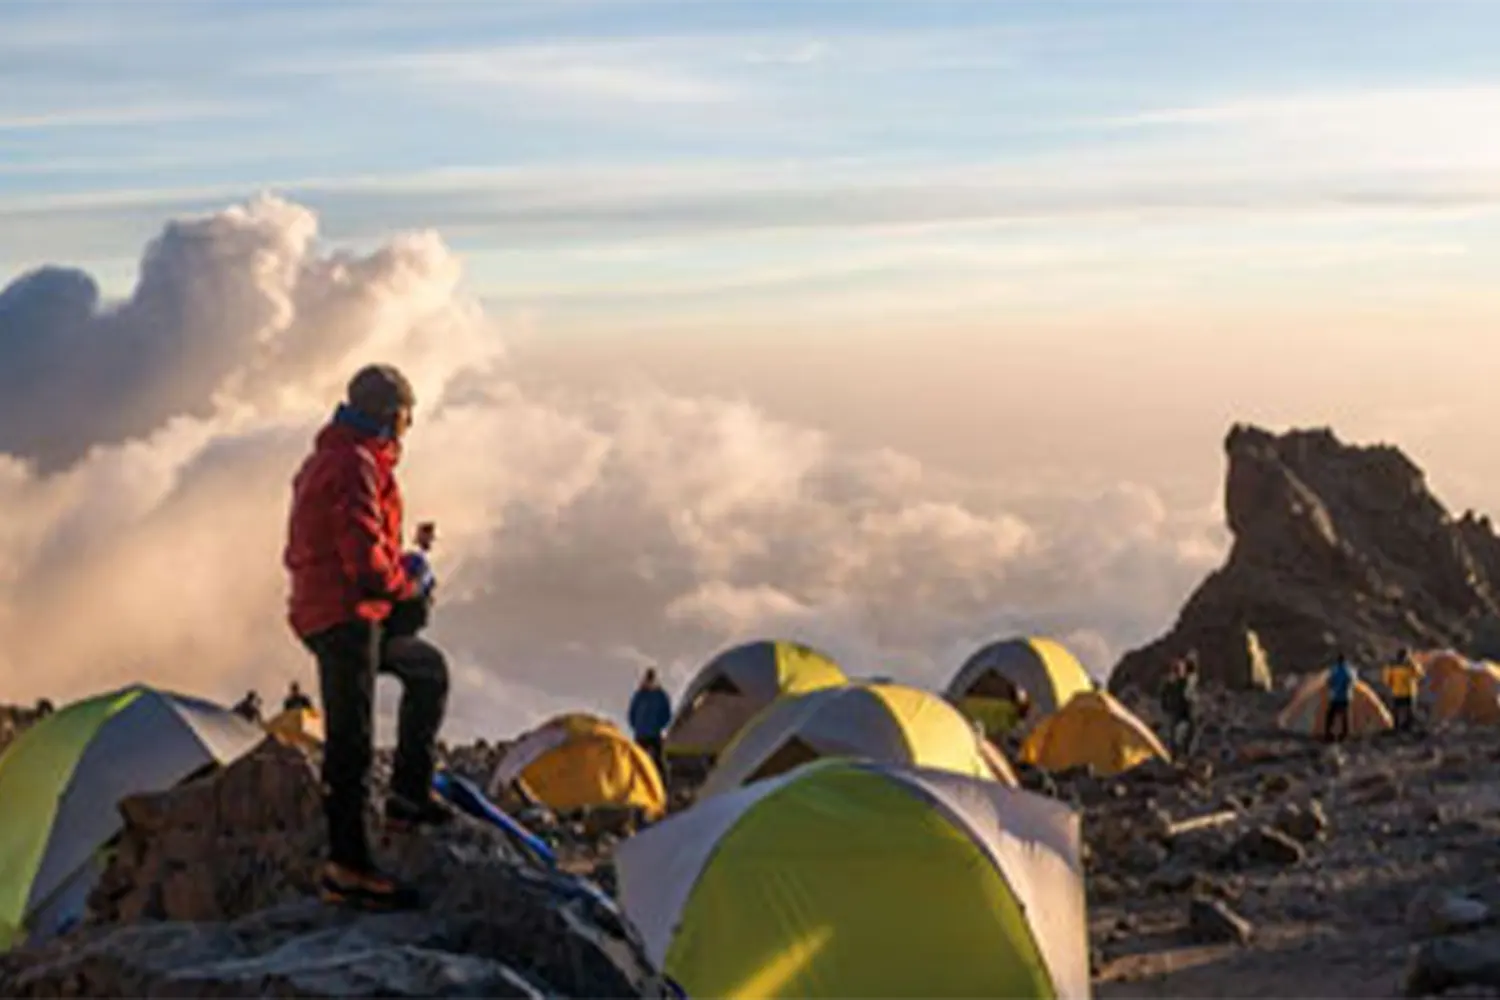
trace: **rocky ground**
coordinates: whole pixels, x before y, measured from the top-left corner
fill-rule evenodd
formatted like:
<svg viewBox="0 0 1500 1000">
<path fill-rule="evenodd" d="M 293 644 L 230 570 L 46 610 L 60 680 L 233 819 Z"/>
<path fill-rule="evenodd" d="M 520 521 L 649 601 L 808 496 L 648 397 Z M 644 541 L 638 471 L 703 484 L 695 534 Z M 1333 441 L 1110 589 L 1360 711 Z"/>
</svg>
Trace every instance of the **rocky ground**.
<svg viewBox="0 0 1500 1000">
<path fill-rule="evenodd" d="M 1500 995 L 1500 730 L 1475 728 L 1381 737 L 1330 747 L 1272 729 L 1284 693 L 1207 693 L 1209 723 L 1196 758 L 1184 766 L 1147 766 L 1116 779 L 1022 772 L 1026 783 L 1083 810 L 1096 994 L 1101 997 Z M 578 887 L 613 889 L 612 847 L 631 830 L 629 816 L 559 817 L 533 810 L 527 821 L 555 846 L 566 870 L 589 878 L 577 883 L 541 872 L 487 827 L 465 822 L 439 838 L 381 841 L 385 862 L 434 890 L 433 904 L 420 915 L 361 917 L 320 906 L 309 895 L 322 834 L 313 765 L 299 752 L 273 744 L 214 779 L 123 803 L 128 828 L 94 897 L 92 924 L 52 946 L 0 957 L 0 996 L 158 995 L 654 995 L 661 987 L 617 912 Z M 447 766 L 481 782 L 488 777 L 498 746 L 447 748 Z M 680 806 L 693 796 L 690 781 L 677 797 Z"/>
<path fill-rule="evenodd" d="M 1205 691 L 1207 723 L 1196 759 L 1183 767 L 1147 767 L 1110 781 L 1080 774 L 1051 777 L 1022 772 L 1029 786 L 1070 802 L 1083 811 L 1097 996 L 1103 997 L 1404 996 L 1410 983 L 1414 995 L 1500 995 L 1500 729 L 1460 729 L 1358 740 L 1333 747 L 1277 731 L 1273 721 L 1295 681 L 1288 677 L 1276 693 Z M 574 869 L 612 886 L 610 850 L 623 831 L 542 815 L 538 824 Z M 692 780 L 675 789 L 678 808 L 692 800 Z M 1153 705 L 1137 704 L 1140 715 L 1158 724 Z"/>
<path fill-rule="evenodd" d="M 1500 985 L 1500 939 L 1490 915 L 1500 912 L 1500 782 L 1495 779 L 1500 733 L 1490 729 L 1382 737 L 1330 747 L 1270 732 L 1257 723 L 1273 705 L 1268 696 L 1205 741 L 1203 759 L 1188 769 L 1150 768 L 1108 783 L 1081 778 L 1058 783 L 1058 793 L 1083 805 L 1090 858 L 1088 888 L 1099 997 L 1154 996 L 1424 996 L 1457 987 L 1469 995 L 1492 995 Z"/>
</svg>

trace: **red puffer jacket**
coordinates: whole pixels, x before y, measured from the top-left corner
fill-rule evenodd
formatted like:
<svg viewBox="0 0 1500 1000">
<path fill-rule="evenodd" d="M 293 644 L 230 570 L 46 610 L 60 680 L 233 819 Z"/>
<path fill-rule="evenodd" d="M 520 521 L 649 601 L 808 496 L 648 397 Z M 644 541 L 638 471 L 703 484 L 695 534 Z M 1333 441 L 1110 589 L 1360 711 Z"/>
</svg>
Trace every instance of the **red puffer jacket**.
<svg viewBox="0 0 1500 1000">
<path fill-rule="evenodd" d="M 294 478 L 288 540 L 283 559 L 291 579 L 288 622 L 302 638 L 355 619 L 384 620 L 390 613 L 392 601 L 411 597 L 416 589 L 401 565 L 402 499 L 393 471 L 399 457 L 399 442 L 370 434 L 356 426 L 357 421 L 343 410 L 319 433 L 314 450 Z"/>
</svg>

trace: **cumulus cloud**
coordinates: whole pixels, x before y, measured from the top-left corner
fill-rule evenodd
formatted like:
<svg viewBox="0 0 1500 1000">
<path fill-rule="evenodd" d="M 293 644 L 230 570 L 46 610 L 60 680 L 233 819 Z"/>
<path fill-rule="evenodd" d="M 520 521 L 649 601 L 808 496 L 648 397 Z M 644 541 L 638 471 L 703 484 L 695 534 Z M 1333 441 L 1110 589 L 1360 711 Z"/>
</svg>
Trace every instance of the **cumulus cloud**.
<svg viewBox="0 0 1500 1000">
<path fill-rule="evenodd" d="M 1031 487 L 1019 469 L 986 484 L 959 480 L 892 451 L 852 451 L 822 431 L 776 420 L 744 401 L 683 397 L 647 388 L 524 387 L 506 371 L 502 335 L 463 290 L 461 264 L 435 234 L 403 235 L 363 255 L 321 247 L 314 215 L 299 205 L 267 197 L 208 216 L 169 223 L 145 253 L 139 284 L 123 303 L 105 305 L 87 274 L 52 268 L 19 278 L 0 294 L 0 350 L 6 354 L 0 418 L 0 699 L 65 698 L 137 678 L 230 699 L 253 684 L 272 697 L 290 677 L 311 678 L 311 662 L 286 629 L 281 551 L 291 476 L 352 370 L 371 359 L 395 362 L 411 374 L 421 402 L 402 470 L 411 518 L 439 521 L 442 601 L 432 635 L 449 651 L 454 667 L 453 735 L 504 735 L 566 705 L 619 713 L 641 666 L 655 663 L 678 684 L 724 643 L 772 632 L 821 643 L 852 671 L 938 685 L 978 643 L 1013 631 L 1043 630 L 1069 639 L 1101 674 L 1127 644 L 1151 637 L 1221 551 L 1212 511 L 1169 511 L 1151 490 L 1127 483 L 1091 496 Z"/>
<path fill-rule="evenodd" d="M 209 418 L 239 407 L 262 413 L 290 412 L 327 397 L 353 356 L 401 347 L 430 359 L 417 362 L 426 385 L 442 384 L 455 351 L 460 363 L 471 358 L 460 334 L 475 323 L 454 296 L 460 268 L 433 234 L 409 235 L 367 256 L 314 254 L 316 220 L 310 211 L 287 202 L 263 199 L 247 207 L 169 224 L 145 252 L 136 289 L 125 302 L 104 306 L 95 280 L 78 270 L 47 266 L 17 279 L 0 293 L 0 390 L 6 401 L 0 448 L 51 472 L 74 461 L 93 446 L 117 444 L 140 437 L 173 417 Z M 432 349 L 442 340 L 443 358 Z"/>
</svg>

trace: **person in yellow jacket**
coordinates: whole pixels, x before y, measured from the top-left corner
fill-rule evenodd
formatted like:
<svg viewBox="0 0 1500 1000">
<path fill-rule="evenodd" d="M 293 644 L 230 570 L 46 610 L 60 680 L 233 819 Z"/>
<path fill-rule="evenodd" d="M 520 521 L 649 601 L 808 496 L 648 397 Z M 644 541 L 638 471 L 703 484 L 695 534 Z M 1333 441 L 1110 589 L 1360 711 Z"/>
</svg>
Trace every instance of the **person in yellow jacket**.
<svg viewBox="0 0 1500 1000">
<path fill-rule="evenodd" d="M 1415 700 L 1422 673 L 1410 650 L 1403 650 L 1397 662 L 1387 667 L 1384 672 L 1383 683 L 1391 691 L 1394 720 L 1398 729 L 1408 730 L 1413 726 Z"/>
</svg>

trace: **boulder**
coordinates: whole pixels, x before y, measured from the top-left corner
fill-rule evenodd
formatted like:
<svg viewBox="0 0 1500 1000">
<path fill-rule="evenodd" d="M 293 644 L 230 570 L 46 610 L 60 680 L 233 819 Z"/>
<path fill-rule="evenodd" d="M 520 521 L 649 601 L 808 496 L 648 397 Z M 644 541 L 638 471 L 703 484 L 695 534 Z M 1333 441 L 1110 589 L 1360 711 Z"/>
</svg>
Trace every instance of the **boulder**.
<svg viewBox="0 0 1500 1000">
<path fill-rule="evenodd" d="M 1236 840 L 1230 831 L 1220 828 L 1204 828 L 1176 838 L 1171 843 L 1171 854 L 1174 862 L 1196 868 L 1222 867 L 1226 861 L 1234 856 L 1236 849 Z"/>
<path fill-rule="evenodd" d="M 1135 875 L 1148 875 L 1157 870 L 1167 860 L 1168 852 L 1158 841 L 1141 839 L 1132 843 L 1121 860 L 1122 868 Z"/>
<path fill-rule="evenodd" d="M 1437 783 L 1456 784 L 1469 782 L 1487 769 L 1482 765 L 1478 765 L 1470 752 L 1465 750 L 1451 749 L 1443 753 L 1430 775 L 1430 780 Z"/>
<path fill-rule="evenodd" d="M 1306 848 L 1296 840 L 1273 828 L 1262 826 L 1247 831 L 1235 845 L 1234 854 L 1237 861 L 1247 866 L 1270 865 L 1285 867 L 1301 863 L 1306 857 Z"/>
<path fill-rule="evenodd" d="M 1223 901 L 1205 896 L 1195 896 L 1189 901 L 1188 914 L 1188 932 L 1195 941 L 1206 944 L 1227 943 L 1248 944 L 1252 938 L 1254 929 L 1252 924 L 1233 910 Z"/>
<path fill-rule="evenodd" d="M 1100 874 L 1087 879 L 1088 896 L 1092 902 L 1100 904 L 1107 904 L 1119 901 L 1126 897 L 1126 891 L 1120 880 L 1108 874 Z"/>
<path fill-rule="evenodd" d="M 1273 797 L 1285 794 L 1293 788 L 1293 781 L 1286 773 L 1277 771 L 1267 775 L 1260 781 L 1260 793 L 1266 797 Z"/>
<path fill-rule="evenodd" d="M 1363 776 L 1350 783 L 1348 790 L 1351 800 L 1357 805 L 1379 805 L 1397 800 L 1403 795 L 1402 783 L 1388 770 L 1379 770 Z"/>
<path fill-rule="evenodd" d="M 111 860 L 89 899 L 92 923 L 118 923 L 144 919 L 190 921 L 230 919 L 313 893 L 325 841 L 318 778 L 312 762 L 296 747 L 269 741 L 212 779 L 195 781 L 166 792 L 132 796 L 119 803 L 125 827 Z"/>
<path fill-rule="evenodd" d="M 263 919 L 252 926 L 209 924 L 153 923 L 122 927 L 109 934 L 87 938 L 69 950 L 40 956 L 6 983 L 6 996 L 127 996 L 234 997 L 269 995 L 284 997 L 388 997 L 444 996 L 545 997 L 545 988 L 499 960 L 413 943 L 424 936 L 408 922 L 388 917 L 347 920 L 328 908 L 307 904 L 270 911 L 271 925 Z"/>
<path fill-rule="evenodd" d="M 1489 907 L 1481 901 L 1434 886 L 1427 886 L 1418 891 L 1409 904 L 1406 912 L 1407 924 L 1412 932 L 1419 935 L 1437 936 L 1473 928 L 1488 923 L 1491 915 Z"/>
<path fill-rule="evenodd" d="M 1148 890 L 1154 893 L 1171 894 L 1185 892 L 1198 886 L 1199 882 L 1199 874 L 1191 866 L 1176 862 L 1171 862 L 1153 873 L 1147 883 Z"/>
<path fill-rule="evenodd" d="M 1272 823 L 1275 829 L 1304 844 L 1310 844 L 1324 839 L 1328 826 L 1328 821 L 1320 801 L 1312 798 L 1303 807 L 1293 803 L 1284 804 L 1278 811 Z"/>
<path fill-rule="evenodd" d="M 1492 991 L 1500 990 L 1500 943 L 1492 939 L 1480 941 L 1454 938 L 1438 938 L 1424 943 L 1412 954 L 1403 986 L 1404 995 L 1410 997 L 1439 995 L 1453 989 L 1472 986 L 1485 987 Z"/>
</svg>

